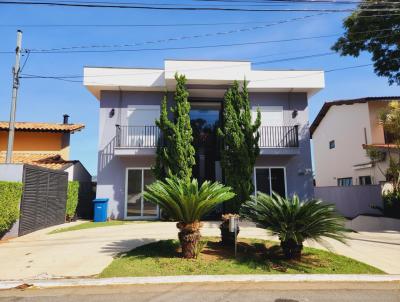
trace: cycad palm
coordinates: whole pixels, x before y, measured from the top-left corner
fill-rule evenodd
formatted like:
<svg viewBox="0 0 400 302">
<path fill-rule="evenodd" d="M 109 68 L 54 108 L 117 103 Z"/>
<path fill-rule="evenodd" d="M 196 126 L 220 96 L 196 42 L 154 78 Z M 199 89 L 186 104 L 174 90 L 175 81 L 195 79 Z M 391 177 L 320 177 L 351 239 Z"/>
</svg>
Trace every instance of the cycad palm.
<svg viewBox="0 0 400 302">
<path fill-rule="evenodd" d="M 324 204 L 319 200 L 300 201 L 299 197 L 295 194 L 291 199 L 284 198 L 275 193 L 271 196 L 259 192 L 256 196 L 252 196 L 252 200 L 242 205 L 241 212 L 242 217 L 247 218 L 269 230 L 273 235 L 277 235 L 281 243 L 282 250 L 287 258 L 300 258 L 303 246 L 303 242 L 308 239 L 319 241 L 324 237 L 328 237 L 339 241 L 344 242 L 346 229 L 344 226 L 344 218 L 337 215 L 333 205 Z"/>
<path fill-rule="evenodd" d="M 196 179 L 191 180 L 181 179 L 175 177 L 170 178 L 166 178 L 165 181 L 157 181 L 152 184 L 147 186 L 144 198 L 149 201 L 159 205 L 161 209 L 167 213 L 170 217 L 178 222 L 177 227 L 180 231 L 178 234 L 182 249 L 182 253 L 185 258 L 194 258 L 197 245 L 200 238 L 200 231 L 201 226 L 200 219 L 217 205 L 233 198 L 235 194 L 231 192 L 231 188 L 223 185 L 217 182 L 212 183 L 206 180 L 200 187 Z"/>
</svg>

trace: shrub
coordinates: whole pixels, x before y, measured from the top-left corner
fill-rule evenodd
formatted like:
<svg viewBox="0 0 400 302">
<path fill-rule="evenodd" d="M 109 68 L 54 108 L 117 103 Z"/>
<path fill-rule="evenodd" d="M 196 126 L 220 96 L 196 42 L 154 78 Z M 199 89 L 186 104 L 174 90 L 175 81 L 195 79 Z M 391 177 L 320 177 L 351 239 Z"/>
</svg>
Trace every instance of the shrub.
<svg viewBox="0 0 400 302">
<path fill-rule="evenodd" d="M 76 209 L 78 204 L 79 194 L 79 182 L 77 181 L 70 181 L 68 184 L 67 198 L 66 209 L 66 220 L 70 221 L 75 215 Z"/>
<path fill-rule="evenodd" d="M 178 221 L 177 226 L 179 230 L 178 236 L 182 249 L 182 254 L 184 258 L 196 258 L 198 251 L 202 246 L 198 246 L 201 237 L 200 232 L 201 224 L 200 219 L 217 205 L 231 199 L 235 196 L 230 187 L 227 187 L 217 182 L 212 183 L 206 180 L 200 187 L 196 179 L 190 180 L 186 178 L 181 179 L 175 176 L 170 178 L 166 178 L 165 181 L 157 181 L 152 184 L 147 186 L 144 195 L 145 199 L 157 205 L 173 219 Z"/>
<path fill-rule="evenodd" d="M 21 199 L 22 193 L 22 183 L 16 182 L 10 182 L 0 181 L 0 238 L 9 230 L 19 217 L 19 204 Z"/>
<path fill-rule="evenodd" d="M 343 242 L 346 237 L 344 234 L 347 230 L 344 226 L 344 218 L 336 214 L 334 205 L 324 204 L 319 200 L 300 201 L 299 197 L 295 195 L 291 198 L 284 198 L 275 193 L 271 196 L 258 192 L 256 196 L 252 196 L 252 200 L 244 203 L 241 209 L 241 213 L 242 217 L 247 218 L 270 231 L 273 235 L 277 235 L 281 243 L 281 247 L 286 258 L 300 258 L 303 247 L 303 242 L 309 239 L 317 241 L 321 241 L 322 237 L 328 237 Z"/>
<path fill-rule="evenodd" d="M 393 191 L 391 192 L 386 193 L 382 196 L 383 202 L 383 212 L 386 217 L 399 218 L 400 218 L 400 191 Z"/>
</svg>

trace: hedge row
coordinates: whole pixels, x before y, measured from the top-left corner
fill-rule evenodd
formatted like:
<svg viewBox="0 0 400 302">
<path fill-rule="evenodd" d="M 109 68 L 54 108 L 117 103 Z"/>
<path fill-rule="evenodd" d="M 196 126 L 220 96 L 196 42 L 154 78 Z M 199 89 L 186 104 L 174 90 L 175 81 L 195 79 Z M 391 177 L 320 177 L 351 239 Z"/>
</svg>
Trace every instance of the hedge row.
<svg viewBox="0 0 400 302">
<path fill-rule="evenodd" d="M 70 181 L 68 184 L 67 200 L 66 207 L 66 220 L 69 221 L 74 218 L 76 212 L 77 204 L 78 206 L 79 190 L 79 182 L 77 181 Z"/>
<path fill-rule="evenodd" d="M 10 182 L 0 181 L 0 238 L 9 230 L 19 217 L 19 204 L 21 199 L 22 193 L 22 189 L 23 185 L 19 182 Z"/>
</svg>

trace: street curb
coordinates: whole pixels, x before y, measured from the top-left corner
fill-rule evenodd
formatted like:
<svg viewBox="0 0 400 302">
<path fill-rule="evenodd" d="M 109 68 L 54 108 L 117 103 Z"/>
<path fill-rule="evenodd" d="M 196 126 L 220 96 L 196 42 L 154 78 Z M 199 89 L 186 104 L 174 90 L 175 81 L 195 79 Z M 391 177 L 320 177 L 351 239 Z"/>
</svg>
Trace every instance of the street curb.
<svg viewBox="0 0 400 302">
<path fill-rule="evenodd" d="M 173 276 L 145 277 L 128 277 L 91 279 L 58 279 L 36 280 L 28 280 L 0 281 L 0 290 L 10 289 L 15 288 L 23 284 L 27 287 L 44 288 L 66 287 L 87 286 L 127 285 L 163 284 L 190 283 L 201 283 L 244 282 L 400 282 L 400 275 L 340 275 L 318 274 L 307 275 L 303 274 L 294 274 L 292 275 L 199 275 L 193 276 L 189 275 Z"/>
</svg>

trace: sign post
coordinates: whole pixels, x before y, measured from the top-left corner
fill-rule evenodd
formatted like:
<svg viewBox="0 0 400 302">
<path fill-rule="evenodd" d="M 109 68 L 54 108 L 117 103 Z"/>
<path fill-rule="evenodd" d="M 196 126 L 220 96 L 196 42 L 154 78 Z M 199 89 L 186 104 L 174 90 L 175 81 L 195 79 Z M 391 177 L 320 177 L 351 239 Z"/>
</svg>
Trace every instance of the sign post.
<svg viewBox="0 0 400 302">
<path fill-rule="evenodd" d="M 234 247 L 235 259 L 237 255 L 237 239 L 238 221 L 238 217 L 234 216 L 236 215 L 231 215 L 233 216 L 229 217 L 229 232 L 234 232 Z"/>
</svg>

